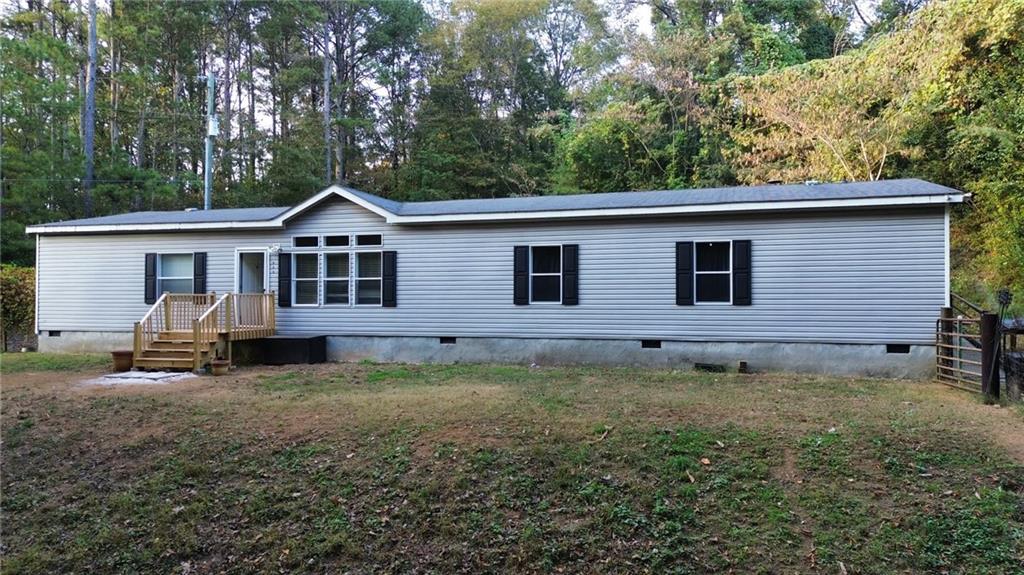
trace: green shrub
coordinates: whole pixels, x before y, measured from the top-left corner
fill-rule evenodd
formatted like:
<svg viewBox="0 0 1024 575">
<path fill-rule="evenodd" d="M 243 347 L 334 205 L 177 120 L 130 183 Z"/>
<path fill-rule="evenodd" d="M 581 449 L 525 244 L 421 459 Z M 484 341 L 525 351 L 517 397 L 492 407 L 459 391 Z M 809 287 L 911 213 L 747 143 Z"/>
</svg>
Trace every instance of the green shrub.
<svg viewBox="0 0 1024 575">
<path fill-rule="evenodd" d="M 3 349 L 5 349 L 8 338 L 16 334 L 21 335 L 27 334 L 33 330 L 34 320 L 35 279 L 34 268 L 17 266 L 12 264 L 1 264 L 0 269 L 0 317 L 2 324 Z"/>
</svg>

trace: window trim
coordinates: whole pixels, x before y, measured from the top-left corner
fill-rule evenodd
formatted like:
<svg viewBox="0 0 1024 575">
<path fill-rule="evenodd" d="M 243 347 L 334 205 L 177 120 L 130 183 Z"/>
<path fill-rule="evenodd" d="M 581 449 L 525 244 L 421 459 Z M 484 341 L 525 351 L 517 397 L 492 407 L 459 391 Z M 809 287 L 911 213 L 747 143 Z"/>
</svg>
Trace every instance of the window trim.
<svg viewBox="0 0 1024 575">
<path fill-rule="evenodd" d="M 195 252 L 171 252 L 161 253 L 157 252 L 156 279 L 157 298 L 161 293 L 177 293 L 175 292 L 166 292 L 161 289 L 163 280 L 183 280 L 188 279 L 192 284 L 189 294 L 194 293 L 195 275 Z M 190 269 L 192 270 L 190 276 L 172 277 L 170 276 L 166 277 L 162 276 L 163 260 L 163 256 L 173 256 L 176 255 L 188 255 L 191 259 Z"/>
<path fill-rule="evenodd" d="M 734 253 L 733 248 L 733 240 L 715 239 L 695 239 L 693 242 L 693 259 L 692 264 L 693 268 L 693 299 L 694 305 L 727 306 L 733 305 L 733 271 L 734 267 L 733 262 Z M 729 266 L 728 271 L 698 271 L 697 262 L 699 247 L 700 243 L 727 243 L 729 247 Z M 728 301 L 700 301 L 698 297 L 697 282 L 698 275 L 727 275 L 729 295 Z"/>
<path fill-rule="evenodd" d="M 292 307 L 321 307 L 321 288 L 320 284 L 322 276 L 321 271 L 321 258 L 319 252 L 305 251 L 297 251 L 290 254 L 292 259 L 291 264 L 291 303 Z M 296 257 L 301 255 L 313 255 L 317 257 L 317 270 L 316 277 L 312 278 L 297 278 L 298 267 L 296 261 Z M 317 287 L 316 301 L 313 303 L 297 303 L 297 283 L 301 281 L 306 282 L 313 281 Z"/>
<path fill-rule="evenodd" d="M 270 258 L 271 250 L 267 247 L 236 247 L 234 258 L 234 291 L 241 294 L 240 261 L 240 255 L 244 253 L 261 253 L 264 257 L 264 293 L 271 293 L 272 289 L 270 286 L 270 269 L 271 265 Z"/>
<path fill-rule="evenodd" d="M 320 293 L 322 297 L 318 298 L 322 307 L 341 308 L 352 307 L 353 303 L 352 282 L 352 277 L 353 259 L 352 252 L 347 249 L 336 249 L 324 251 L 321 259 L 323 263 L 322 273 L 320 279 Z M 326 300 L 327 295 L 326 290 L 326 281 L 345 281 L 347 285 L 346 293 L 347 297 L 346 303 L 328 303 Z M 328 267 L 327 262 L 328 255 L 338 255 L 343 254 L 348 256 L 348 264 L 345 276 L 327 276 Z"/>
<path fill-rule="evenodd" d="M 361 250 L 352 250 L 353 260 L 350 264 L 354 266 L 355 275 L 351 284 L 353 291 L 350 295 L 350 305 L 356 307 L 383 307 L 383 250 L 379 249 L 365 249 Z M 358 293 L 360 280 L 377 280 L 380 284 L 380 294 L 378 303 L 373 304 L 363 303 L 359 303 L 359 298 Z M 361 272 L 358 263 L 359 255 L 365 253 L 377 253 L 380 258 L 380 275 L 376 276 L 360 276 Z M 379 246 L 372 246 L 375 248 L 381 247 Z"/>
<path fill-rule="evenodd" d="M 527 263 L 528 291 L 528 305 L 562 305 L 564 297 L 563 288 L 564 258 L 564 244 L 555 244 L 543 243 L 541 244 L 528 244 L 528 259 Z M 533 264 L 534 258 L 533 254 L 534 248 L 542 248 L 545 247 L 553 247 L 558 248 L 559 258 L 559 270 L 557 273 L 549 272 L 543 272 L 535 273 L 533 270 Z M 534 276 L 552 277 L 553 276 L 558 277 L 558 291 L 559 295 L 557 300 L 534 301 L 533 280 Z"/>
</svg>

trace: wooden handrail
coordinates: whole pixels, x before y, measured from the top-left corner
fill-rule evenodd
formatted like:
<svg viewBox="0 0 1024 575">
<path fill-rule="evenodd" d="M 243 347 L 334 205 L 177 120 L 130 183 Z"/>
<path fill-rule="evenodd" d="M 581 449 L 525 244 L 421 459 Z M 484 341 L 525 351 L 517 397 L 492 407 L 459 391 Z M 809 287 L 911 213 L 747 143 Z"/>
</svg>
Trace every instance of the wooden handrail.
<svg viewBox="0 0 1024 575">
<path fill-rule="evenodd" d="M 164 332 L 191 332 L 193 347 L 193 367 L 196 371 L 202 367 L 204 353 L 225 334 L 227 341 L 265 337 L 275 334 L 276 325 L 275 294 L 271 293 L 249 294 L 227 293 L 218 297 L 215 293 L 203 294 L 179 294 L 163 293 L 134 327 L 134 358 L 139 359 Z"/>
<path fill-rule="evenodd" d="M 202 353 L 210 343 L 215 343 L 226 326 L 226 314 L 222 314 L 223 305 L 225 301 L 229 301 L 233 294 L 228 293 L 223 295 L 218 299 L 201 315 L 193 321 L 193 365 L 194 371 L 198 371 L 202 365 Z"/>
<path fill-rule="evenodd" d="M 144 322 L 150 318 L 155 311 L 161 307 L 169 294 L 165 292 L 161 295 L 142 318 L 139 323 Z"/>
</svg>

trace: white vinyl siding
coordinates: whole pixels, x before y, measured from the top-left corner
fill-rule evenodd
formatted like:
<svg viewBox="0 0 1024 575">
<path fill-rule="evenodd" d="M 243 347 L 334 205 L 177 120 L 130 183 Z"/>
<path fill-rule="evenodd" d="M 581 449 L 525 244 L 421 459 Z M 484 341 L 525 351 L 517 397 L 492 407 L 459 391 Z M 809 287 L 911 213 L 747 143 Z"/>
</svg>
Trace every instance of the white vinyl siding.
<svg viewBox="0 0 1024 575">
<path fill-rule="evenodd" d="M 413 226 L 386 224 L 383 218 L 345 200 L 327 202 L 296 218 L 285 230 L 107 235 L 41 236 L 39 252 L 40 330 L 129 331 L 150 306 L 144 304 L 144 253 L 207 251 L 207 289 L 221 293 L 233 289 L 235 248 L 279 245 L 288 250 L 297 235 L 383 234 L 386 249 L 398 251 L 397 308 L 364 305 L 278 308 L 278 331 L 283 334 L 326 334 L 380 336 L 524 337 L 712 341 L 932 344 L 935 319 L 945 301 L 945 245 L 944 206 L 778 213 L 758 215 L 683 216 L 550 222 Z M 702 241 L 752 240 L 752 306 L 675 306 L 675 243 L 690 238 Z M 579 306 L 513 305 L 513 246 L 526 243 L 537 245 L 580 244 Z M 276 258 L 271 258 L 269 289 L 277 290 Z"/>
</svg>

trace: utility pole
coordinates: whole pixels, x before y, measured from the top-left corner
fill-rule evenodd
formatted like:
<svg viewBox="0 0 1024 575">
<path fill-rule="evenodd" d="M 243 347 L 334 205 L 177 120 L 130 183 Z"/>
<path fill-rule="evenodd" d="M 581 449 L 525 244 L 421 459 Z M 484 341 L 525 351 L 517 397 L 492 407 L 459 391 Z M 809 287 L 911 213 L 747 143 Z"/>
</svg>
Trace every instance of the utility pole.
<svg viewBox="0 0 1024 575">
<path fill-rule="evenodd" d="M 331 102 L 331 72 L 330 49 L 329 19 L 325 19 L 323 34 L 324 51 L 323 68 L 323 115 L 325 146 L 325 184 L 329 184 L 333 181 L 332 158 L 331 124 L 330 120 Z"/>
<path fill-rule="evenodd" d="M 215 76 L 212 71 L 207 74 L 207 125 L 205 147 L 204 172 L 204 210 L 211 210 L 211 200 L 212 182 L 213 174 L 212 170 L 213 156 L 213 143 L 214 137 L 219 133 L 219 127 L 217 119 L 214 115 L 215 97 Z"/>
<path fill-rule="evenodd" d="M 94 184 L 94 147 L 95 125 L 95 104 L 97 53 L 96 10 L 96 0 L 89 0 L 88 64 L 86 78 L 86 103 L 83 121 L 84 127 L 84 151 L 85 159 L 84 196 L 84 211 L 86 217 L 91 217 L 93 213 L 93 202 L 92 191 Z"/>
</svg>

